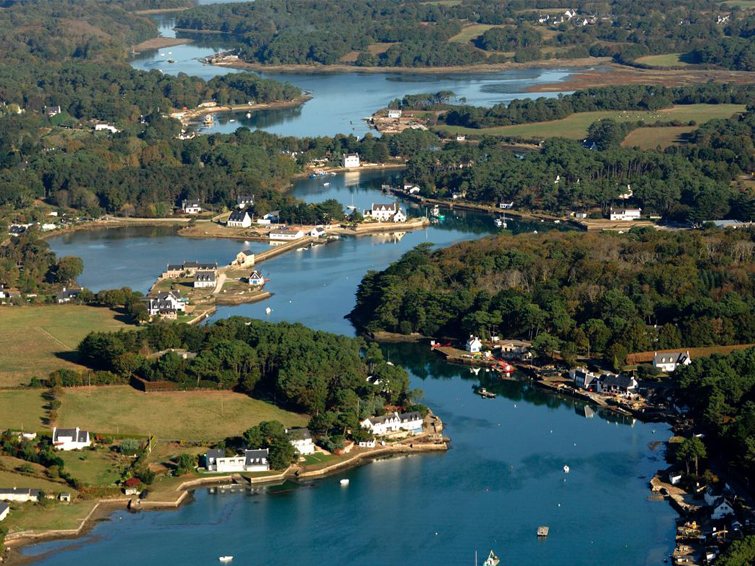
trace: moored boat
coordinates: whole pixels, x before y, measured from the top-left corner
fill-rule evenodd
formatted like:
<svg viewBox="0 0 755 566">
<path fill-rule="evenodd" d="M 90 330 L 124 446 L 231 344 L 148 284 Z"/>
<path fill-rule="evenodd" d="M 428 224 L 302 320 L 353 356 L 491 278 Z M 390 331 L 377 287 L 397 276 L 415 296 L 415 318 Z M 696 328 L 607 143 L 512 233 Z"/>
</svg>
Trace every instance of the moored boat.
<svg viewBox="0 0 755 566">
<path fill-rule="evenodd" d="M 483 566 L 496 566 L 500 563 L 500 559 L 496 556 L 492 549 L 487 559 L 483 562 Z"/>
<path fill-rule="evenodd" d="M 221 563 L 228 563 L 232 561 L 233 561 L 233 556 L 221 556 L 220 555 L 219 560 Z"/>
</svg>

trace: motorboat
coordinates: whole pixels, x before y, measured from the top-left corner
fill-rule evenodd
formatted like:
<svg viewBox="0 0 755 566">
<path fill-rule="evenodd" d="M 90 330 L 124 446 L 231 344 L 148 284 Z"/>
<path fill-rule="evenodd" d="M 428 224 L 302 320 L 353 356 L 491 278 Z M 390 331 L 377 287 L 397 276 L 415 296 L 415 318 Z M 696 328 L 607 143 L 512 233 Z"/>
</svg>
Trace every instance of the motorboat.
<svg viewBox="0 0 755 566">
<path fill-rule="evenodd" d="M 221 556 L 220 555 L 219 560 L 221 563 L 230 563 L 232 560 L 233 562 L 233 556 Z"/>
</svg>

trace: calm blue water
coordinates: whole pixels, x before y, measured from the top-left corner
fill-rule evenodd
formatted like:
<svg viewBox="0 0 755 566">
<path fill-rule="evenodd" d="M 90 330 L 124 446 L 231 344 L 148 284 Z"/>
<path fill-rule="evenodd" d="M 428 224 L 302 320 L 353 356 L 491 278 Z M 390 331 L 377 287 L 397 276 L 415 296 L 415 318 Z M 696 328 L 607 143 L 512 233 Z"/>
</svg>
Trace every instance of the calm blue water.
<svg viewBox="0 0 755 566">
<path fill-rule="evenodd" d="M 175 511 L 132 514 L 117 512 L 110 521 L 96 526 L 83 547 L 69 541 L 38 545 L 26 551 L 33 554 L 54 551 L 43 563 L 50 566 L 84 564 L 117 566 L 179 564 L 186 566 L 216 565 L 218 555 L 235 555 L 234 564 L 259 566 L 344 565 L 377 566 L 387 564 L 472 565 L 476 549 L 481 555 L 494 548 L 505 565 L 575 565 L 602 564 L 634 566 L 660 563 L 673 545 L 674 512 L 665 502 L 647 501 L 649 477 L 662 465 L 662 452 L 649 449 L 650 442 L 669 438 L 669 428 L 601 417 L 585 418 L 582 406 L 536 391 L 530 383 L 507 382 L 496 388 L 499 398 L 485 401 L 471 392 L 477 380 L 467 369 L 446 365 L 420 345 L 400 345 L 387 348 L 392 359 L 413 369 L 413 385 L 424 388 L 427 401 L 444 420 L 454 448 L 445 454 L 382 460 L 345 473 L 351 483 L 346 487 L 339 486 L 340 475 L 287 491 L 268 489 L 257 495 L 211 494 L 206 488 L 195 492 L 196 501 Z M 536 527 L 545 524 L 551 528 L 548 540 L 537 540 Z M 572 471 L 567 475 L 561 470 L 566 463 Z"/>
<path fill-rule="evenodd" d="M 278 134 L 301 137 L 343 134 L 353 134 L 361 138 L 369 130 L 363 118 L 371 115 L 394 99 L 408 94 L 433 93 L 447 89 L 466 99 L 469 104 L 485 106 L 534 96 L 526 90 L 533 85 L 560 82 L 568 79 L 574 71 L 568 68 L 558 69 L 532 69 L 470 74 L 368 73 L 259 73 L 265 77 L 289 82 L 312 94 L 313 98 L 298 108 L 259 111 L 246 118 L 246 112 L 216 115 L 214 125 L 209 128 L 198 126 L 202 132 L 233 132 L 240 126 L 263 129 Z M 176 74 L 182 72 L 209 80 L 216 75 L 239 71 L 234 69 L 204 65 L 197 59 L 228 49 L 230 45 L 222 35 L 194 35 L 195 43 L 167 48 L 138 56 L 132 63 L 134 68 L 145 70 L 158 69 L 165 73 Z M 166 36 L 175 36 L 173 29 L 175 18 L 162 15 L 159 20 L 161 33 Z M 533 95 L 551 97 L 558 96 L 557 91 Z M 168 64 L 167 59 L 174 59 L 176 63 Z"/>
</svg>

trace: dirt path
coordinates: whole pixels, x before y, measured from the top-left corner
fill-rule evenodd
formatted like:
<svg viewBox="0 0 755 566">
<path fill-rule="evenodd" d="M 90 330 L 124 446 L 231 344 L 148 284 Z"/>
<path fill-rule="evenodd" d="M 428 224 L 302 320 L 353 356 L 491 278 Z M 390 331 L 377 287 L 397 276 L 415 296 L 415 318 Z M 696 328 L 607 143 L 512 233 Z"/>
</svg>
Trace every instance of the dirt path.
<svg viewBox="0 0 755 566">
<path fill-rule="evenodd" d="M 73 349 L 54 336 L 42 327 L 34 327 L 38 330 L 44 334 L 55 342 L 61 346 L 67 351 L 72 351 Z"/>
<path fill-rule="evenodd" d="M 220 293 L 225 282 L 226 278 L 226 274 L 224 272 L 220 272 L 218 277 L 217 279 L 216 286 L 213 292 L 213 295 L 216 295 Z"/>
</svg>

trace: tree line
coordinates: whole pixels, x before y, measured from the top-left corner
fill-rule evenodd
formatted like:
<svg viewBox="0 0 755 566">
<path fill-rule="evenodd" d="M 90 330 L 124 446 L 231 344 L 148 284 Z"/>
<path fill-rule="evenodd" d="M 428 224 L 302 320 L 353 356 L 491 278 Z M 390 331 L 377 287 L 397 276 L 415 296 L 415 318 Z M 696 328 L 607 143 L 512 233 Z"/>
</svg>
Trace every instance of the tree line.
<svg viewBox="0 0 755 566">
<path fill-rule="evenodd" d="M 435 250 L 428 244 L 420 245 L 383 271 L 368 273 L 359 285 L 356 305 L 350 316 L 359 329 L 462 339 L 471 334 L 533 340 L 539 351 L 547 355 L 559 349 L 563 358 L 573 362 L 577 355 L 598 356 L 620 368 L 629 352 L 746 343 L 755 343 L 754 287 L 751 280 L 740 276 L 755 267 L 755 230 L 712 230 L 689 232 L 665 232 L 636 228 L 625 234 L 554 232 L 538 235 L 498 236 Z"/>
</svg>

